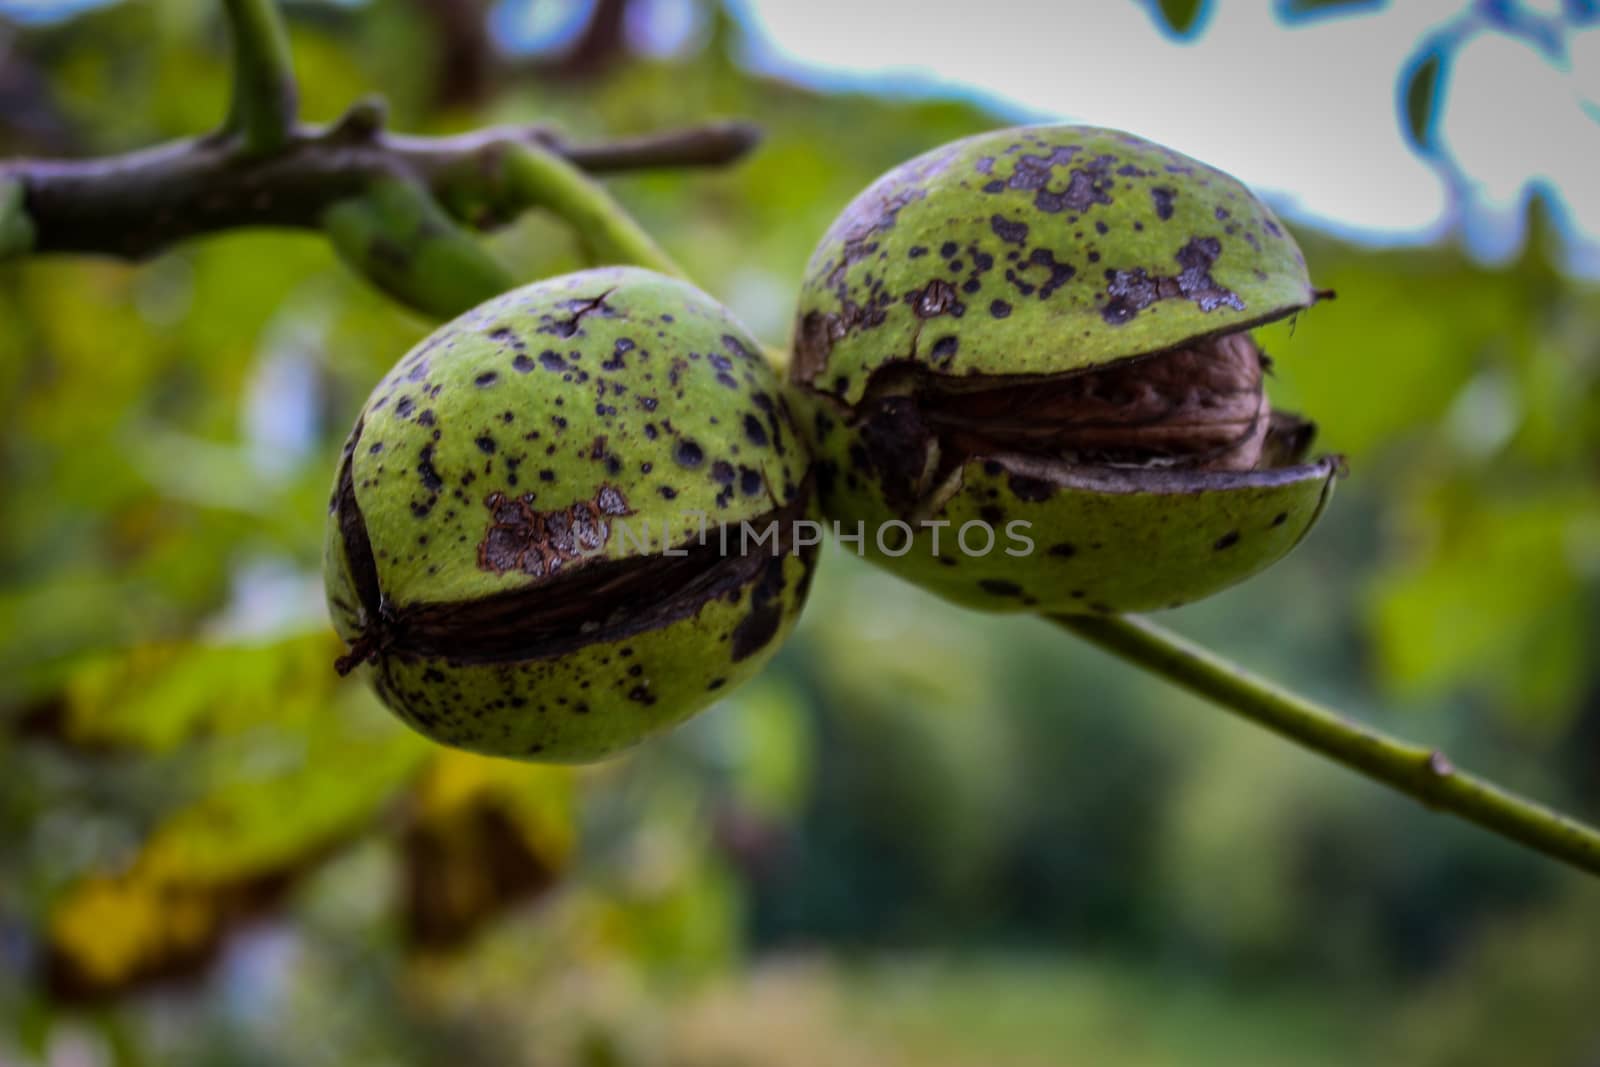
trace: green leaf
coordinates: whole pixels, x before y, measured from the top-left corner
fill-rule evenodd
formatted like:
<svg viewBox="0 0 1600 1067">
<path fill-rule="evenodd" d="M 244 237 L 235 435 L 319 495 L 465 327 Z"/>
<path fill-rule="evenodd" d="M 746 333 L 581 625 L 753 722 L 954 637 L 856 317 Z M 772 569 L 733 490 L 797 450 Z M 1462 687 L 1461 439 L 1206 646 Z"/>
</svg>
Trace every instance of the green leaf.
<svg viewBox="0 0 1600 1067">
<path fill-rule="evenodd" d="M 1410 516 L 1409 541 L 1424 550 L 1398 559 L 1373 579 L 1371 609 L 1381 673 L 1398 696 L 1410 699 L 1476 686 L 1493 691 L 1527 723 L 1559 728 L 1574 705 L 1596 637 L 1584 583 L 1584 569 L 1596 564 L 1583 556 L 1583 546 L 1600 545 L 1600 494 L 1587 492 L 1505 499 L 1485 498 L 1459 486 L 1423 498 Z"/>
<path fill-rule="evenodd" d="M 132 989 L 154 979 L 193 973 L 205 966 L 237 924 L 280 903 L 288 891 L 341 845 L 362 831 L 433 750 L 393 721 L 364 687 L 347 686 L 341 699 L 323 708 L 313 721 L 209 746 L 204 762 L 208 786 L 198 797 L 168 814 L 148 835 L 127 867 L 86 875 L 52 904 L 47 922 L 45 967 L 53 989 L 66 998 L 98 998 Z"/>
<path fill-rule="evenodd" d="M 563 767 L 528 765 L 440 749 L 419 783 L 400 842 L 405 890 L 404 925 L 409 943 L 431 951 L 459 946 L 509 909 L 550 889 L 571 863 L 577 844 L 573 772 Z"/>
<path fill-rule="evenodd" d="M 1355 254 L 1334 249 L 1324 242 L 1307 242 L 1312 275 L 1317 284 L 1337 290 L 1338 299 L 1320 303 L 1294 320 L 1258 330 L 1259 339 L 1275 361 L 1269 385 L 1275 406 L 1297 411 L 1319 424 L 1318 447 L 1348 454 L 1353 460 L 1431 431 L 1473 374 L 1474 365 L 1520 340 L 1529 322 L 1529 309 L 1498 275 L 1433 255 L 1409 252 Z M 1355 467 L 1364 478 L 1383 473 L 1359 467 Z"/>
<path fill-rule="evenodd" d="M 217 645 L 183 642 L 143 645 L 119 654 L 98 657 L 79 666 L 66 687 L 53 730 L 66 742 L 98 748 L 125 747 L 168 752 L 203 730 L 211 734 L 228 733 L 268 722 L 284 727 L 311 722 L 332 698 L 339 680 L 331 665 L 341 649 L 331 633 L 320 632 L 273 642 Z"/>
<path fill-rule="evenodd" d="M 1436 125 L 1441 99 L 1447 57 L 1442 45 L 1436 45 L 1413 57 L 1402 75 L 1400 96 L 1402 115 L 1405 121 L 1405 131 L 1414 148 L 1423 155 L 1433 155 L 1437 149 L 1435 142 Z"/>
<path fill-rule="evenodd" d="M 1181 40 L 1191 40 L 1201 32 L 1210 16 L 1212 5 L 1211 0 L 1156 0 L 1150 5 L 1157 24 L 1174 37 Z"/>
</svg>

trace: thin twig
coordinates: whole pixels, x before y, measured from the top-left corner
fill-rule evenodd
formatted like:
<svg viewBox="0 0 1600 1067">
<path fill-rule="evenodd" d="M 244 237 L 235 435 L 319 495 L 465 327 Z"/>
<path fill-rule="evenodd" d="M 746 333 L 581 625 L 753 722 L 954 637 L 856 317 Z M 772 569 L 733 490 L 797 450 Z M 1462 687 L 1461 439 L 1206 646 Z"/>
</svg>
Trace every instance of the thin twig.
<svg viewBox="0 0 1600 1067">
<path fill-rule="evenodd" d="M 590 173 L 614 173 L 661 167 L 723 166 L 735 162 L 750 152 L 760 141 L 760 129 L 749 122 L 721 121 L 670 131 L 587 145 L 569 145 L 547 134 L 546 146 Z"/>
<path fill-rule="evenodd" d="M 1354 722 L 1245 671 L 1210 652 L 1142 619 L 1092 616 L 1056 616 L 1054 623 L 1138 667 L 1218 704 L 1222 708 L 1413 797 L 1432 808 L 1455 815 L 1579 869 L 1600 876 L 1600 831 L 1458 769 L 1442 752 L 1409 743 Z"/>
</svg>

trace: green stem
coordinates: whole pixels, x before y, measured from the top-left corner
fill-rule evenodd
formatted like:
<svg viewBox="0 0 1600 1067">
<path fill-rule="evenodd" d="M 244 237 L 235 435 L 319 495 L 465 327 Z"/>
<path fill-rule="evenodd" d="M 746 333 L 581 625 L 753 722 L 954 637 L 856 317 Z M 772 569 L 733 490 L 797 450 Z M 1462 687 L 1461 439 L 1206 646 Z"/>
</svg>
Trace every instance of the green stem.
<svg viewBox="0 0 1600 1067">
<path fill-rule="evenodd" d="M 266 154 L 286 145 L 296 120 L 298 95 L 287 32 L 274 0 L 223 0 L 235 43 L 233 99 L 225 128 L 239 135 L 250 154 Z"/>
<path fill-rule="evenodd" d="M 454 317 L 514 287 L 516 281 L 470 232 L 455 224 L 424 185 L 402 178 L 378 179 L 360 195 L 336 203 L 324 213 L 322 229 L 341 258 L 391 298 L 432 318 L 445 319 Z"/>
<path fill-rule="evenodd" d="M 1141 619 L 1092 616 L 1054 616 L 1054 623 L 1140 668 L 1210 700 L 1237 715 L 1413 797 L 1432 808 L 1445 811 L 1579 869 L 1600 876 L 1600 831 L 1457 769 L 1441 752 L 1406 742 L 1351 721 L 1241 669 L 1198 646 Z"/>
<path fill-rule="evenodd" d="M 541 206 L 565 220 L 581 238 L 592 258 L 599 263 L 625 263 L 644 267 L 666 274 L 682 277 L 684 272 L 604 188 L 571 163 L 554 153 L 526 145 L 509 145 L 504 160 L 504 176 L 509 196 L 524 206 Z"/>
</svg>

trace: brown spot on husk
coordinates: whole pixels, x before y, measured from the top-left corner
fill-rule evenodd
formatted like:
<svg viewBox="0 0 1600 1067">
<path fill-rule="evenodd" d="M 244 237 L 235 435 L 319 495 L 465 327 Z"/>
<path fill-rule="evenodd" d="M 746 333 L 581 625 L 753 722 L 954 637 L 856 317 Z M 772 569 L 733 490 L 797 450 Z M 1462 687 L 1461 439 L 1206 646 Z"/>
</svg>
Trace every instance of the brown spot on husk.
<svg viewBox="0 0 1600 1067">
<path fill-rule="evenodd" d="M 1138 313 L 1157 301 L 1175 298 L 1191 299 L 1202 311 L 1209 312 L 1225 306 L 1238 311 L 1245 311 L 1245 304 L 1235 293 L 1217 283 L 1209 270 L 1221 253 L 1221 243 L 1216 237 L 1195 237 L 1177 251 L 1173 257 L 1181 268 L 1177 274 L 1168 276 L 1150 276 L 1143 267 L 1126 270 L 1107 269 L 1106 302 L 1102 309 L 1102 318 L 1110 325 L 1120 325 L 1133 319 Z"/>
<path fill-rule="evenodd" d="M 611 518 L 632 513 L 621 491 L 604 484 L 592 499 L 578 502 L 561 509 L 539 512 L 532 507 L 532 494 L 514 499 L 495 491 L 484 502 L 490 513 L 490 524 L 477 550 L 478 568 L 497 574 L 518 571 L 538 577 L 553 575 L 570 562 L 599 552 L 611 537 Z"/>
</svg>

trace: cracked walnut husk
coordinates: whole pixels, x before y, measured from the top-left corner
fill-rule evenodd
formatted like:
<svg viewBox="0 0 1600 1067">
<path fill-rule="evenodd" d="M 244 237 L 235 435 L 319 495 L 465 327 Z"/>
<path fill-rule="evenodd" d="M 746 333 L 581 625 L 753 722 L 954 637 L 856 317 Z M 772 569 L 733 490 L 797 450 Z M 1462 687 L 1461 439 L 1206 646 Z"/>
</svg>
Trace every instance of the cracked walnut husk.
<svg viewBox="0 0 1600 1067">
<path fill-rule="evenodd" d="M 1272 409 L 1263 387 L 1269 364 L 1248 331 L 1308 307 L 1324 295 L 1311 286 L 1300 249 L 1270 210 L 1236 179 L 1188 157 L 1126 133 L 1089 127 L 1043 126 L 996 131 L 942 146 L 885 174 L 845 208 L 811 259 L 800 298 L 789 374 L 816 448 L 818 488 L 825 512 L 840 523 L 876 528 L 903 522 L 912 536 L 890 550 L 871 537 L 863 543 L 881 565 L 954 601 L 989 610 L 1110 613 L 1178 606 L 1227 587 L 1273 563 L 1299 542 L 1321 514 L 1341 465 L 1336 457 L 1307 459 L 1315 427 L 1299 417 Z M 973 525 L 1017 532 L 997 544 L 956 534 Z"/>
<path fill-rule="evenodd" d="M 686 718 L 757 672 L 781 643 L 806 598 L 816 548 L 792 543 L 792 530 L 813 504 L 809 452 L 777 379 L 746 330 L 722 307 L 688 284 L 637 268 L 577 272 L 506 293 L 445 325 L 402 358 L 369 398 L 343 451 L 330 507 L 324 571 L 333 623 L 351 650 L 337 665 L 346 672 L 367 663 L 379 697 L 409 725 L 441 743 L 494 755 L 564 763 L 601 758 Z M 764 544 L 718 534 L 742 524 L 779 531 Z"/>
</svg>

